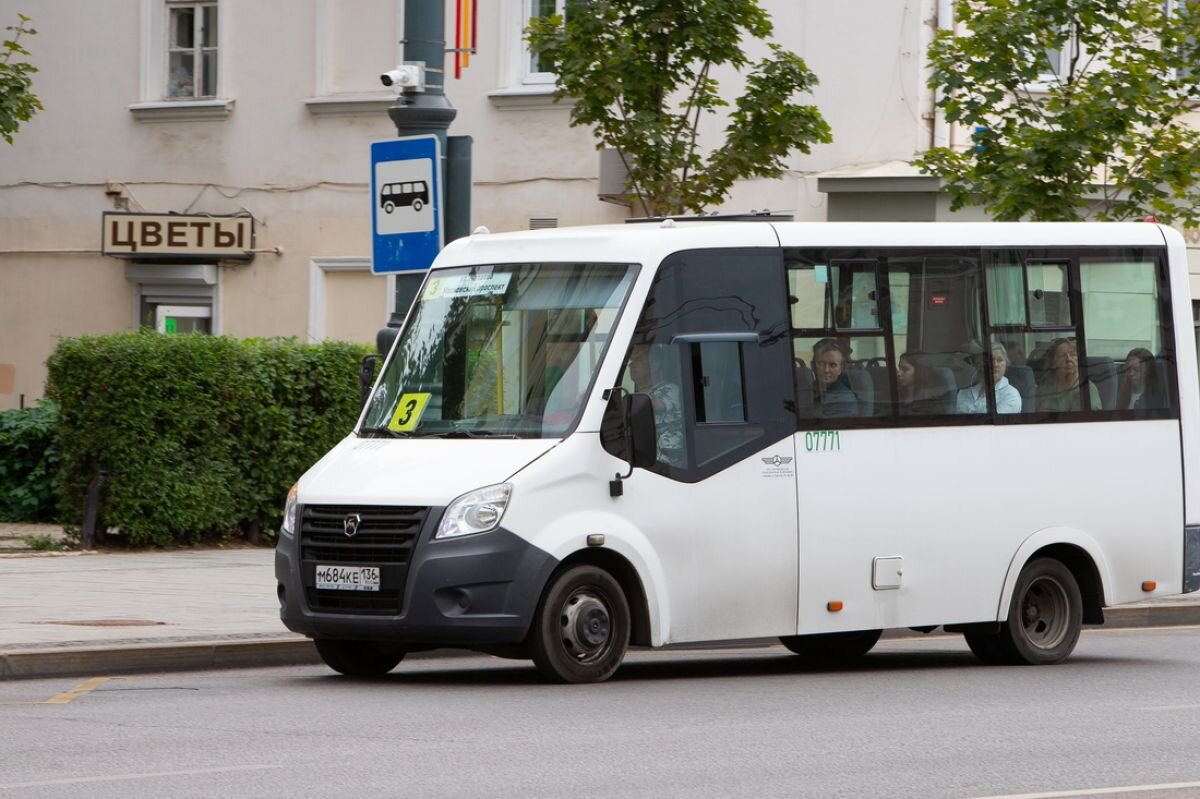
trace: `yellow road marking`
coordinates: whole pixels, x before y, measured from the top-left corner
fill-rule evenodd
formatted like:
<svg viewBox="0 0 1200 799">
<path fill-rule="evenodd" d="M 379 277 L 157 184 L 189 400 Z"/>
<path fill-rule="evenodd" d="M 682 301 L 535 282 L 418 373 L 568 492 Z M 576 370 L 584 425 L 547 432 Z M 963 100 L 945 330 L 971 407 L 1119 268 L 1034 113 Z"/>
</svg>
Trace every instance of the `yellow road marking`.
<svg viewBox="0 0 1200 799">
<path fill-rule="evenodd" d="M 67 704 L 82 696 L 84 696 L 91 692 L 104 683 L 112 679 L 111 677 L 94 677 L 65 692 L 60 693 L 52 697 L 44 703 L 49 704 Z"/>
<path fill-rule="evenodd" d="M 0 702 L 0 705 L 4 705 L 67 704 L 90 693 L 106 682 L 118 678 L 110 677 L 95 677 L 89 679 L 69 690 L 58 694 L 46 700 Z"/>
</svg>

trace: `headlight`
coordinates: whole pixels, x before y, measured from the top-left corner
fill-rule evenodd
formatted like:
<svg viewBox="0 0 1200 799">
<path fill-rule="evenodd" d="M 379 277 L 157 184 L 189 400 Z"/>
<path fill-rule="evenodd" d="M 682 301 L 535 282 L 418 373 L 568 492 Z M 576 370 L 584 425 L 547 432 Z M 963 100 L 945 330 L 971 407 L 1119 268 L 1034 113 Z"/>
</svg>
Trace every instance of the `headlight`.
<svg viewBox="0 0 1200 799">
<path fill-rule="evenodd" d="M 290 489 L 286 500 L 281 531 L 284 535 L 293 536 L 295 532 L 297 524 L 298 503 L 297 502 L 298 484 L 294 484 Z"/>
<path fill-rule="evenodd" d="M 507 484 L 498 484 L 473 491 L 460 497 L 450 504 L 443 517 L 434 539 L 443 539 L 487 532 L 496 529 L 501 521 L 511 495 L 511 486 Z"/>
</svg>

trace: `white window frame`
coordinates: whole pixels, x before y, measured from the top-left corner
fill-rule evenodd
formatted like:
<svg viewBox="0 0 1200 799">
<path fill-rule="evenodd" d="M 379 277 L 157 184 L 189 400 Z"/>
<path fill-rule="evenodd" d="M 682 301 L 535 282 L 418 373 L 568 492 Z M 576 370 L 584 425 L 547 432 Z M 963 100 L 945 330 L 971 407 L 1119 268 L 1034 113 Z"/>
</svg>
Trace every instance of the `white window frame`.
<svg viewBox="0 0 1200 799">
<path fill-rule="evenodd" d="M 231 63 L 230 34 L 233 5 L 219 0 L 141 0 L 140 13 L 140 82 L 139 101 L 128 106 L 135 119 L 147 122 L 224 119 L 230 115 L 234 104 L 230 69 Z M 202 4 L 218 6 L 217 57 L 217 85 L 214 90 L 216 96 L 199 98 L 192 97 L 168 98 L 167 93 L 170 7 Z"/>
<path fill-rule="evenodd" d="M 220 83 L 221 71 L 219 62 L 220 44 L 219 22 L 220 18 L 220 7 L 217 0 L 166 0 L 167 28 L 165 39 L 167 65 L 168 65 L 164 89 L 164 98 L 188 100 L 212 99 L 218 96 L 217 88 Z M 170 67 L 172 55 L 192 55 L 191 81 L 192 93 L 172 93 L 172 84 L 175 78 Z M 193 13 L 192 30 L 192 45 L 188 47 L 179 46 L 174 39 L 177 30 L 172 19 L 176 13 L 189 9 Z M 206 46 L 204 41 L 207 30 L 205 22 L 209 8 L 216 13 L 218 29 L 215 33 L 215 46 Z M 217 61 L 214 86 L 207 86 L 205 80 L 205 56 L 215 56 Z"/>
<path fill-rule="evenodd" d="M 540 72 L 533 69 L 534 54 L 522 39 L 520 43 L 523 55 L 523 69 L 522 82 L 528 84 L 554 84 L 556 80 L 556 74 L 552 72 Z M 535 8 L 542 0 L 523 0 L 524 6 L 524 15 L 522 25 L 522 31 L 534 18 Z M 554 13 L 561 16 L 565 13 L 566 0 L 554 0 L 555 6 Z"/>
<path fill-rule="evenodd" d="M 500 79 L 500 87 L 488 93 L 488 97 L 498 110 L 561 108 L 569 108 L 573 103 L 568 97 L 556 104 L 553 100 L 556 78 L 555 72 L 532 72 L 532 55 L 524 39 L 524 31 L 532 16 L 535 0 L 496 0 L 502 9 Z M 562 13 L 566 0 L 555 0 L 557 13 Z"/>
<path fill-rule="evenodd" d="M 309 287 L 307 337 L 308 343 L 318 343 L 326 339 L 326 277 L 328 272 L 347 271 L 360 271 L 371 272 L 371 259 L 367 257 L 318 257 L 310 259 L 309 268 Z M 386 274 L 386 288 L 382 299 L 381 318 L 386 320 L 391 312 L 396 285 L 396 274 Z"/>
</svg>

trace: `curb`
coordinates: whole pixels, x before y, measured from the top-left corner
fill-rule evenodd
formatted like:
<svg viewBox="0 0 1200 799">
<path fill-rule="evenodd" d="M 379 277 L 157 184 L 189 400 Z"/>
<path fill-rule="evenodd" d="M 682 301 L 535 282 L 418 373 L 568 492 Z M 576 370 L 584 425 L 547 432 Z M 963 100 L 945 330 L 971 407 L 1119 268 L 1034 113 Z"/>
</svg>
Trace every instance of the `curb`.
<svg viewBox="0 0 1200 799">
<path fill-rule="evenodd" d="M 60 648 L 43 648 L 0 652 L 0 681 L 65 677 L 90 677 L 99 674 L 125 674 L 310 665 L 318 665 L 322 662 L 310 639 L 289 636 L 255 641 L 201 641 Z M 1084 629 L 1125 629 L 1190 626 L 1200 625 L 1200 604 L 1124 606 L 1105 609 L 1105 624 Z M 478 655 L 466 650 L 436 649 L 407 655 L 409 659 L 444 659 Z M 923 634 L 905 630 L 887 632 L 886 638 L 919 637 Z M 774 646 L 774 640 L 764 640 L 758 644 Z M 709 645 L 701 648 L 721 649 L 721 645 Z"/>
<path fill-rule="evenodd" d="M 290 637 L 254 641 L 201 641 L 168 643 L 17 650 L 0 653 L 0 681 L 65 677 L 90 677 L 99 674 L 126 674 L 311 665 L 323 663 L 310 639 Z M 409 660 L 454 658 L 479 655 L 465 650 L 436 649 L 406 655 Z"/>
</svg>

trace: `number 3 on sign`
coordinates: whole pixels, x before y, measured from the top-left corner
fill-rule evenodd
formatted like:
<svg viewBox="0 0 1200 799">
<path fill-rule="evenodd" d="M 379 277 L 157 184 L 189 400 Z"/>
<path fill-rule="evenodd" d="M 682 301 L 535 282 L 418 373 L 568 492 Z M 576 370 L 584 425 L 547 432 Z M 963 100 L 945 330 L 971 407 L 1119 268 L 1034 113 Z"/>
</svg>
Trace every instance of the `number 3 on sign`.
<svg viewBox="0 0 1200 799">
<path fill-rule="evenodd" d="M 416 427 L 431 397 L 431 393 L 406 393 L 401 396 L 394 412 L 388 425 L 389 429 L 396 432 L 410 432 Z"/>
</svg>

